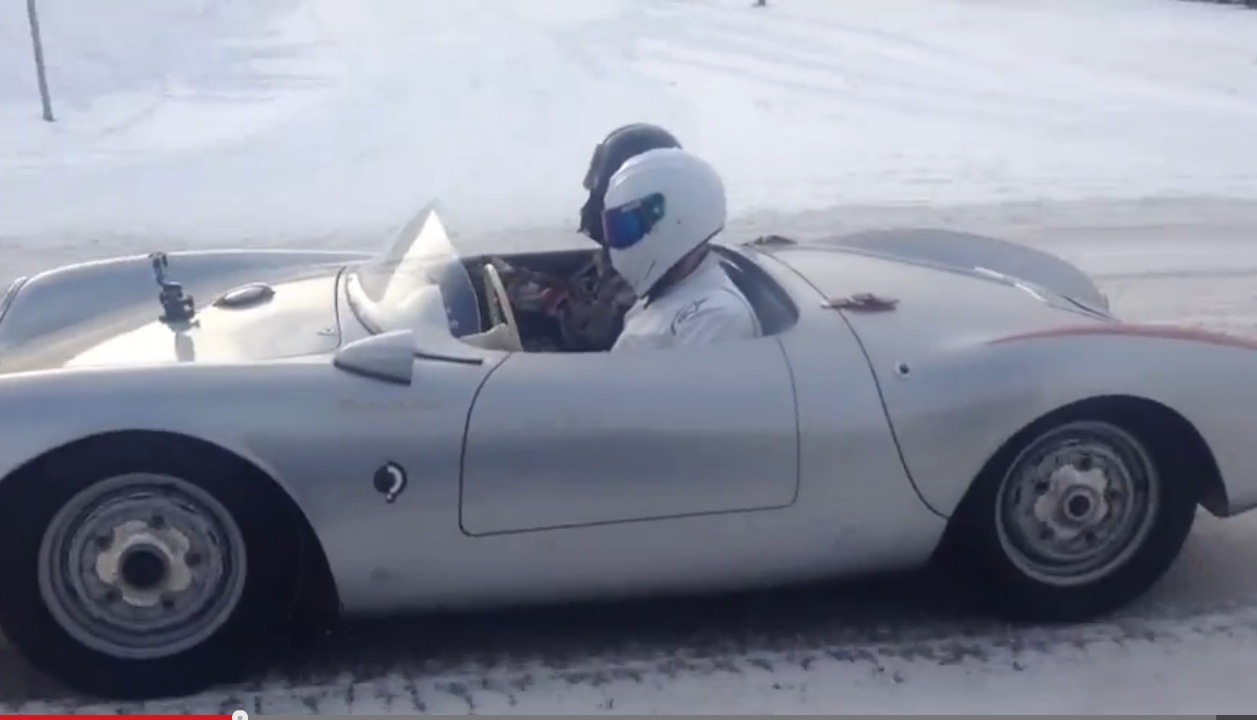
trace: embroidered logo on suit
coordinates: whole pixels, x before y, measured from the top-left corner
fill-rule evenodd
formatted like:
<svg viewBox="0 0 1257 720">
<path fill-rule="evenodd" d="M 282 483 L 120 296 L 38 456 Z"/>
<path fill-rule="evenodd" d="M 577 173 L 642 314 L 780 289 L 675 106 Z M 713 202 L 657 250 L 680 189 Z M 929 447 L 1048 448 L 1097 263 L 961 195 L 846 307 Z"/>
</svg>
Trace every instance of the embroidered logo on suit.
<svg viewBox="0 0 1257 720">
<path fill-rule="evenodd" d="M 674 336 L 677 332 L 679 326 L 699 315 L 701 311 L 702 306 L 706 303 L 708 298 L 702 298 L 691 303 L 678 312 L 672 320 L 670 330 Z"/>
</svg>

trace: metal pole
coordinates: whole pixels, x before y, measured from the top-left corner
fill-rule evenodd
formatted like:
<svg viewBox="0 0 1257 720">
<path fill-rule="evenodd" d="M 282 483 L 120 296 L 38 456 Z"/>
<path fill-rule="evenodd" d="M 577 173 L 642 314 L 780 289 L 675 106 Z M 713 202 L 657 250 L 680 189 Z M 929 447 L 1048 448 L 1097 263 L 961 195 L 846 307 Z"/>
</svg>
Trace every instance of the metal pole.
<svg viewBox="0 0 1257 720">
<path fill-rule="evenodd" d="M 35 60 L 36 70 L 44 120 L 50 122 L 54 121 L 48 85 L 36 4 L 36 0 L 27 0 L 28 15 Z"/>
</svg>

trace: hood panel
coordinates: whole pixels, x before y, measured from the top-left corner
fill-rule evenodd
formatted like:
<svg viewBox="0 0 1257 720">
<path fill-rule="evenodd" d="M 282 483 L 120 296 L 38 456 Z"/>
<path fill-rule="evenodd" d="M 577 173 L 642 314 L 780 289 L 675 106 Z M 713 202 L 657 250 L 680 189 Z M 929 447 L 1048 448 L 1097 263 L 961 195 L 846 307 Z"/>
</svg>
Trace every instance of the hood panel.
<svg viewBox="0 0 1257 720">
<path fill-rule="evenodd" d="M 792 267 L 832 300 L 866 292 L 900 301 L 894 310 L 882 312 L 843 311 L 855 332 L 859 335 L 880 374 L 886 369 L 879 364 L 911 361 L 970 348 L 1009 334 L 1041 330 L 1065 324 L 1075 325 L 1103 321 L 1093 315 L 1072 309 L 1065 300 L 1057 303 L 1009 283 L 966 273 L 859 254 L 815 248 L 801 248 L 776 251 L 773 256 Z"/>
<path fill-rule="evenodd" d="M 156 300 L 112 316 L 95 327 L 77 328 L 65 337 L 51 338 L 0 360 L 0 366 L 9 371 L 72 367 L 110 366 L 181 362 L 227 362 L 276 359 L 335 351 L 340 342 L 336 306 L 337 274 L 275 284 L 271 300 L 241 308 L 220 308 L 207 304 L 214 300 L 208 296 L 192 322 L 170 326 L 156 320 L 161 311 Z"/>
</svg>

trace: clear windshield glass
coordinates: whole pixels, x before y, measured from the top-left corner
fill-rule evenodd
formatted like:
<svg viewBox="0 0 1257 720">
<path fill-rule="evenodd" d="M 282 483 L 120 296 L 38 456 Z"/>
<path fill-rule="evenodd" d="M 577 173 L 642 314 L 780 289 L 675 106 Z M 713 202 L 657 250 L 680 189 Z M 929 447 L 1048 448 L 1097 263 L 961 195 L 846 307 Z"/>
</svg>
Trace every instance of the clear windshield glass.
<svg viewBox="0 0 1257 720">
<path fill-rule="evenodd" d="M 349 279 L 348 292 L 353 311 L 372 332 L 379 333 L 401 330 L 423 331 L 446 328 L 456 338 L 479 331 L 481 322 L 477 297 L 471 280 L 435 209 L 429 206 L 411 221 L 380 255 L 355 269 Z"/>
</svg>

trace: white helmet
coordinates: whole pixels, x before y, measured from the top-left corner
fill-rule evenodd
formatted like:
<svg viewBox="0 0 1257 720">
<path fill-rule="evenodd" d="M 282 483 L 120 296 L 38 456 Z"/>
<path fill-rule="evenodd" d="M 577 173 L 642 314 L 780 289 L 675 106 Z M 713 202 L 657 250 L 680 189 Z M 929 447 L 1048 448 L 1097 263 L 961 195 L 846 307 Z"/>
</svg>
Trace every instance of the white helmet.
<svg viewBox="0 0 1257 720">
<path fill-rule="evenodd" d="M 653 149 L 630 159 L 611 177 L 604 200 L 602 219 L 605 243 L 613 266 L 639 297 L 645 297 L 665 273 L 691 252 L 711 239 L 725 227 L 727 207 L 723 182 L 712 166 L 701 158 L 679 148 Z"/>
</svg>

